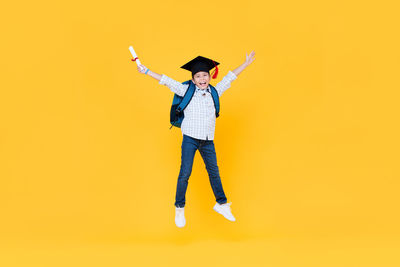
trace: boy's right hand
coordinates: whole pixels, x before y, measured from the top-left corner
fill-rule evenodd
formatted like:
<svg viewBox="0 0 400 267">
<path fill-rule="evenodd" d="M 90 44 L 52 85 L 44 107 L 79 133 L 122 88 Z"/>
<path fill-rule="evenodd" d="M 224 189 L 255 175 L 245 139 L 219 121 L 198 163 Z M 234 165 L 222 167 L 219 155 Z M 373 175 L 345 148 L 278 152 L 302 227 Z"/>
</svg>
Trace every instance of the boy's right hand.
<svg viewBox="0 0 400 267">
<path fill-rule="evenodd" d="M 148 68 L 141 64 L 138 66 L 137 67 L 138 71 L 141 73 L 145 73 L 146 72 Z"/>
</svg>

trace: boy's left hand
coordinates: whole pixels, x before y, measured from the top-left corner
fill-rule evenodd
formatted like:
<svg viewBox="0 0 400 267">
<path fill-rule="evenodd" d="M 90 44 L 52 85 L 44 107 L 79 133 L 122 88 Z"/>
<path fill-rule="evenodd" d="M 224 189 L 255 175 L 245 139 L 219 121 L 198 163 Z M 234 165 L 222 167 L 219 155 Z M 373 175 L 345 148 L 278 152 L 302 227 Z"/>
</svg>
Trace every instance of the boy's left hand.
<svg viewBox="0 0 400 267">
<path fill-rule="evenodd" d="M 245 63 L 246 65 L 247 66 L 254 61 L 254 57 L 255 53 L 253 50 L 250 54 L 251 55 L 247 55 L 247 52 L 246 55 L 246 59 Z"/>
</svg>

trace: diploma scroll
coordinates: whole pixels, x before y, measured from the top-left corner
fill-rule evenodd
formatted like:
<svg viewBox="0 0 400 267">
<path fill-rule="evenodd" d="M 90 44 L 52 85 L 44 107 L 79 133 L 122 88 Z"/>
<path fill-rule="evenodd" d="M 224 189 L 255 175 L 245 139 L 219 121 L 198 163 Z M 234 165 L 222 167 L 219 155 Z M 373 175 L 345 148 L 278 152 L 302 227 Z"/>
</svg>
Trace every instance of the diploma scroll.
<svg viewBox="0 0 400 267">
<path fill-rule="evenodd" d="M 144 68 L 140 67 L 141 62 L 140 64 L 140 61 L 137 56 L 132 46 L 129 46 L 129 49 L 133 57 L 133 59 L 141 69 L 142 71 L 143 69 Z"/>
</svg>

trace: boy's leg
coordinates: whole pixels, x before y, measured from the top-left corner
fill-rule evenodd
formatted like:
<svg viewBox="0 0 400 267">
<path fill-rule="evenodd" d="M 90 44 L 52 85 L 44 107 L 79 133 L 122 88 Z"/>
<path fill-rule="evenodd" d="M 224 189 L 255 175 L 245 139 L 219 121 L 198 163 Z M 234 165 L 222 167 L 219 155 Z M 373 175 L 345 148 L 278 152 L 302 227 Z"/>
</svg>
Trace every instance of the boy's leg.
<svg viewBox="0 0 400 267">
<path fill-rule="evenodd" d="M 188 180 L 191 174 L 192 170 L 193 162 L 196 150 L 198 149 L 198 144 L 195 139 L 185 135 L 183 135 L 181 150 L 181 163 L 180 172 L 178 177 L 175 204 L 176 207 L 181 208 L 185 206 L 185 197 L 186 191 L 188 184 Z"/>
<path fill-rule="evenodd" d="M 227 203 L 227 199 L 224 192 L 221 181 L 218 167 L 214 143 L 213 140 L 208 140 L 206 141 L 201 141 L 199 148 L 200 153 L 206 166 L 207 171 L 209 176 L 210 183 L 217 203 L 222 204 Z"/>
</svg>

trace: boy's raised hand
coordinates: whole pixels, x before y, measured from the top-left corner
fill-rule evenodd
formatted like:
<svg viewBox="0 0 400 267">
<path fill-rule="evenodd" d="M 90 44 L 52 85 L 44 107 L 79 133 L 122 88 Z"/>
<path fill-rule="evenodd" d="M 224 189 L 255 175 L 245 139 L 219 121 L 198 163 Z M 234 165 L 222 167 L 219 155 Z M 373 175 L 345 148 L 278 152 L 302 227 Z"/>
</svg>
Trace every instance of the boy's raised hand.
<svg viewBox="0 0 400 267">
<path fill-rule="evenodd" d="M 146 67 L 142 64 L 139 65 L 141 66 L 137 66 L 137 68 L 140 73 L 145 73 L 147 71 L 147 67 Z"/>
<path fill-rule="evenodd" d="M 248 56 L 246 52 L 246 62 L 245 62 L 247 66 L 254 61 L 254 59 L 255 51 L 252 51 Z"/>
</svg>

